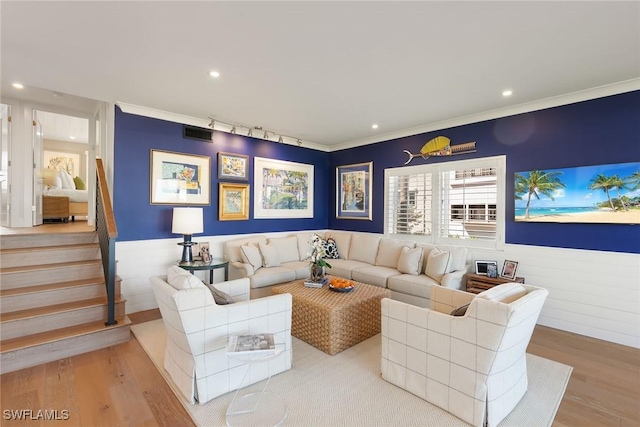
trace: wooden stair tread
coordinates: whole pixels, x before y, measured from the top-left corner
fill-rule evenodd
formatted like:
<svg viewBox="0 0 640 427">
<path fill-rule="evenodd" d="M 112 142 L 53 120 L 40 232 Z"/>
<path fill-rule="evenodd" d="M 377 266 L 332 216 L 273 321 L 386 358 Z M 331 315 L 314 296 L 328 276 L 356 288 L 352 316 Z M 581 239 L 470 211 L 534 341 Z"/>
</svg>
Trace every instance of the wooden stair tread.
<svg viewBox="0 0 640 427">
<path fill-rule="evenodd" d="M 0 323 L 20 320 L 51 314 L 98 306 L 107 305 L 107 297 L 99 297 L 101 298 L 96 298 L 46 306 L 6 313 L 0 313 Z M 116 304 L 126 301 L 120 295 L 114 299 Z"/>
<path fill-rule="evenodd" d="M 103 262 L 99 259 L 92 260 L 88 260 L 68 262 L 63 263 L 45 264 L 36 265 L 30 266 L 12 267 L 4 268 L 0 268 L 0 273 L 16 273 L 30 271 L 34 271 L 50 269 L 58 268 L 73 267 L 77 266 L 86 265 L 100 264 Z"/>
<path fill-rule="evenodd" d="M 98 284 L 105 284 L 104 277 L 93 277 L 95 278 L 90 278 L 63 282 L 25 287 L 12 289 L 4 289 L 0 290 L 0 297 L 19 295 L 49 291 L 82 286 L 86 286 Z"/>
<path fill-rule="evenodd" d="M 88 249 L 99 248 L 99 243 L 79 243 L 81 244 L 63 245 L 57 245 L 36 247 L 22 248 L 15 248 L 1 249 L 0 254 L 4 255 L 8 254 L 19 253 L 27 253 L 36 251 L 40 252 L 41 251 L 65 250 L 82 249 Z"/>
<path fill-rule="evenodd" d="M 117 325 L 106 326 L 104 321 L 95 322 L 64 328 L 42 333 L 1 341 L 0 342 L 0 354 L 49 343 L 61 340 L 66 338 L 70 338 L 89 334 L 119 327 L 131 326 L 131 322 L 127 315 L 116 319 Z"/>
</svg>

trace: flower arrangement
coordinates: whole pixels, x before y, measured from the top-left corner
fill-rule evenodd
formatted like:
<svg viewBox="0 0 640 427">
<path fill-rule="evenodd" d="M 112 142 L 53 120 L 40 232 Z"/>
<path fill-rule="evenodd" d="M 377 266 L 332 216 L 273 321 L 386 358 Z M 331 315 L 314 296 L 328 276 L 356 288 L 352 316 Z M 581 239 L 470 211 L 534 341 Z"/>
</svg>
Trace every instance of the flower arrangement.
<svg viewBox="0 0 640 427">
<path fill-rule="evenodd" d="M 312 251 L 308 259 L 309 259 L 311 264 L 316 265 L 320 267 L 327 267 L 331 268 L 331 265 L 324 259 L 327 255 L 325 249 L 323 245 L 323 240 L 319 235 L 314 234 L 311 239 L 310 243 L 312 247 Z"/>
</svg>

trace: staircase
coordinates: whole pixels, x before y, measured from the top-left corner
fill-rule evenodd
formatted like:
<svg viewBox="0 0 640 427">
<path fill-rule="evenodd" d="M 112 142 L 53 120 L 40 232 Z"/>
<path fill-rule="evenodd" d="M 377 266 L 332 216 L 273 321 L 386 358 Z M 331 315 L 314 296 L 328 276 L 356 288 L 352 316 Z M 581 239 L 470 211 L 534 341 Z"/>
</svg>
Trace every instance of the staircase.
<svg viewBox="0 0 640 427">
<path fill-rule="evenodd" d="M 83 232 L 3 235 L 0 240 L 0 373 L 6 373 L 80 354 L 128 341 L 130 337 L 129 327 L 131 322 L 125 314 L 125 300 L 121 297 L 120 288 L 121 280 L 116 275 L 115 286 L 115 313 L 116 325 L 106 326 L 108 311 L 108 302 L 100 248 L 97 231 Z"/>
</svg>

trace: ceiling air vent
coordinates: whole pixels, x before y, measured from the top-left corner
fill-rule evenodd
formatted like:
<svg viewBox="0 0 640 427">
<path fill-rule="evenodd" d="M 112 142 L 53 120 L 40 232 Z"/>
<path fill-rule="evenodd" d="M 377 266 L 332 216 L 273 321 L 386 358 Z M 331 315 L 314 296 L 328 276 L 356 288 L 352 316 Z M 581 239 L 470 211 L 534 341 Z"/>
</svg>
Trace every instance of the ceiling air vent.
<svg viewBox="0 0 640 427">
<path fill-rule="evenodd" d="M 210 129 L 202 128 L 193 126 L 183 125 L 183 134 L 184 138 L 186 138 L 204 141 L 211 143 L 212 141 L 212 135 L 213 131 Z"/>
</svg>

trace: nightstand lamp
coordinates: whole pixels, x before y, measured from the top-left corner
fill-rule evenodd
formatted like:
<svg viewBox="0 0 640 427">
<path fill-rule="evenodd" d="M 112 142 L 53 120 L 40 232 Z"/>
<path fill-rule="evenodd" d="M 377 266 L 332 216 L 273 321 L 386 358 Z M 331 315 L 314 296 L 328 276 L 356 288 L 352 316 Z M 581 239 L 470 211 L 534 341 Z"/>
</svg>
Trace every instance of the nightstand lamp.
<svg viewBox="0 0 640 427">
<path fill-rule="evenodd" d="M 181 263 L 189 263 L 193 261 L 192 248 L 194 244 L 192 241 L 192 235 L 194 234 L 203 232 L 203 208 L 173 208 L 172 233 L 184 235 L 184 241 L 177 244 L 183 246 L 183 250 Z"/>
</svg>

